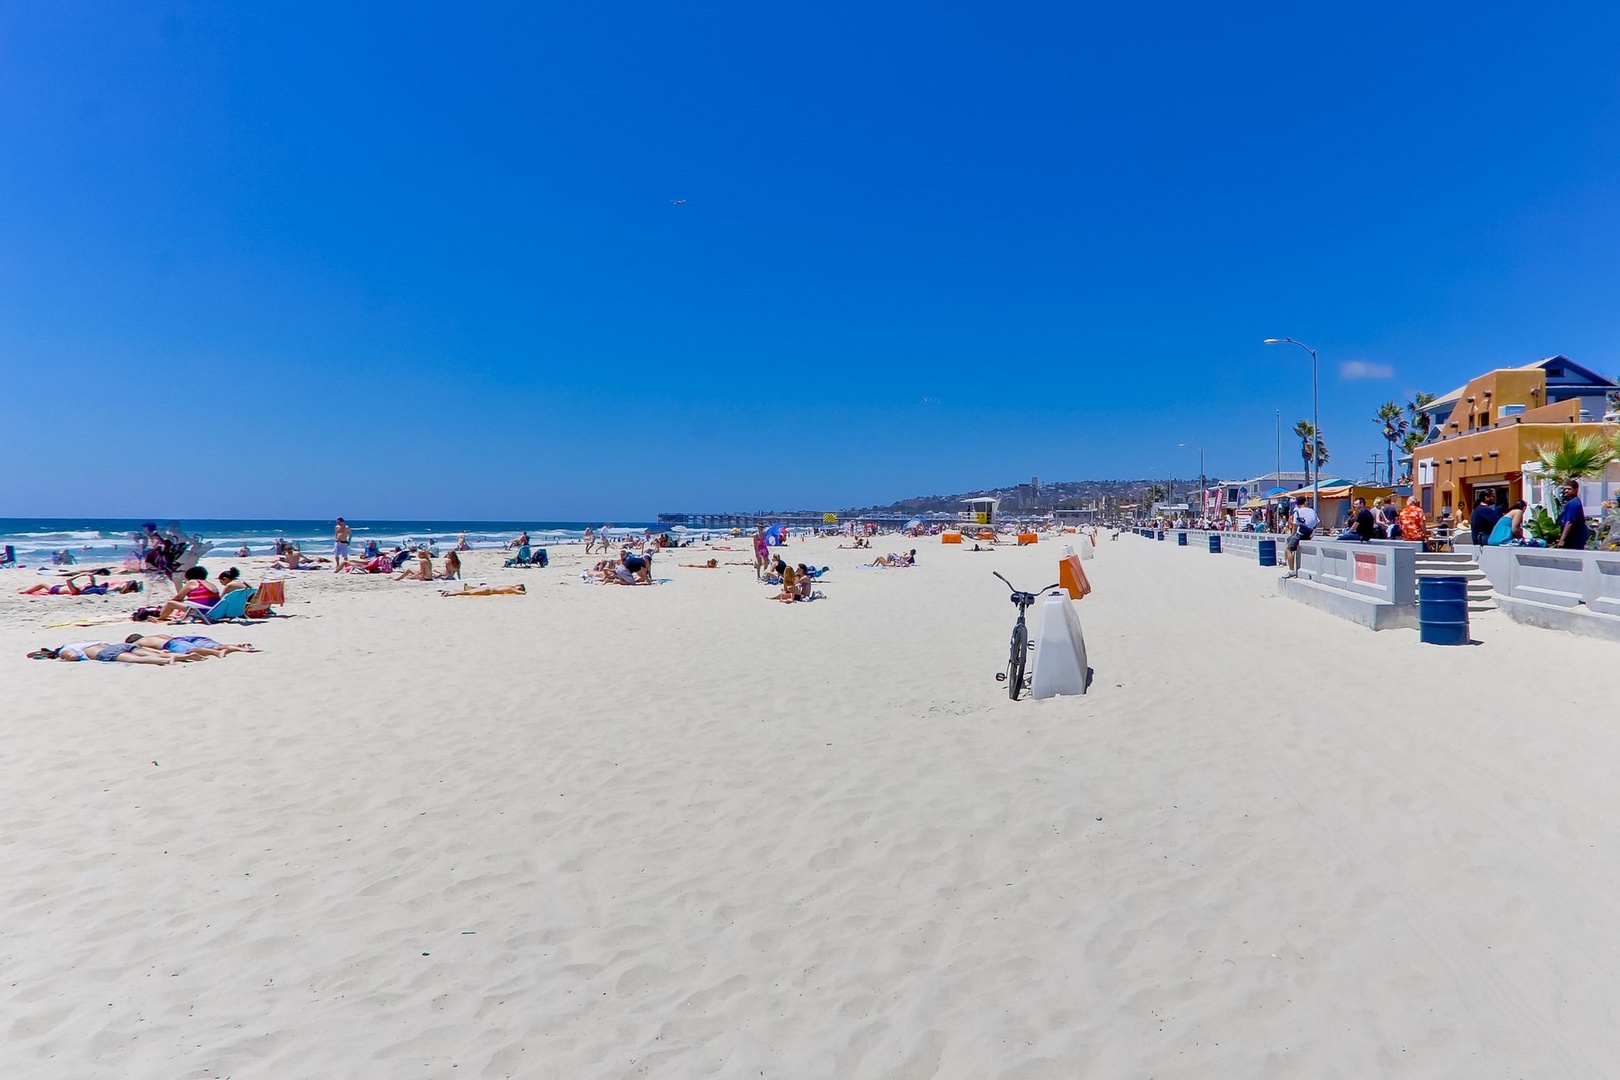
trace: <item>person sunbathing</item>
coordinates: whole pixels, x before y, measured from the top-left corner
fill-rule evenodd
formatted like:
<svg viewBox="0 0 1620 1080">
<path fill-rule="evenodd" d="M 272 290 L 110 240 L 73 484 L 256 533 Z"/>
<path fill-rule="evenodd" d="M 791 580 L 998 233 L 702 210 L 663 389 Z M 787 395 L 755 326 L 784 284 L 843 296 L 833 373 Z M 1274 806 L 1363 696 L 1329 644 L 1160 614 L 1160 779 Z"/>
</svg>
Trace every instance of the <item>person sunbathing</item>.
<svg viewBox="0 0 1620 1080">
<path fill-rule="evenodd" d="M 881 556 L 873 560 L 869 565 L 876 567 L 901 568 L 913 566 L 915 562 L 916 550 L 912 549 L 908 554 L 902 555 L 891 553 L 885 556 Z"/>
<path fill-rule="evenodd" d="M 410 580 L 431 581 L 433 577 L 432 559 L 426 547 L 416 549 L 417 564 L 416 568 L 405 568 L 395 575 L 394 580 Z"/>
<path fill-rule="evenodd" d="M 221 657 L 234 652 L 256 652 L 260 651 L 249 643 L 233 644 L 221 643 L 205 636 L 143 635 L 135 632 L 126 638 L 126 643 L 144 649 L 158 650 L 180 657 L 200 659 Z"/>
<path fill-rule="evenodd" d="M 127 643 L 115 645 L 107 641 L 74 643 L 54 648 L 42 648 L 28 653 L 29 659 L 69 661 L 92 661 L 164 665 L 178 662 L 181 658 L 172 654 Z"/>
<path fill-rule="evenodd" d="M 63 582 L 47 586 L 43 581 L 18 591 L 23 595 L 105 595 L 110 592 L 120 594 L 139 592 L 143 587 L 142 582 L 133 580 L 121 581 L 110 580 L 97 584 L 95 571 L 89 573 L 72 575 Z M 74 583 L 81 578 L 87 579 L 87 584 L 81 586 Z"/>
<path fill-rule="evenodd" d="M 310 559 L 303 556 L 296 545 L 289 544 L 284 554 L 277 560 L 271 564 L 271 569 L 298 570 L 308 570 L 319 569 L 319 564 L 331 561 L 325 558 Z"/>
<path fill-rule="evenodd" d="M 526 586 L 521 583 L 511 585 L 491 586 L 484 584 L 473 586 L 464 583 L 461 590 L 455 591 L 443 589 L 439 590 L 440 595 L 448 597 L 465 596 L 526 595 Z"/>
<path fill-rule="evenodd" d="M 792 567 L 779 562 L 781 581 L 781 591 L 769 599 L 789 603 L 795 602 L 799 598 L 797 586 L 797 571 Z"/>
<path fill-rule="evenodd" d="M 707 569 L 718 568 L 718 560 L 711 558 L 704 563 L 696 564 L 679 564 L 683 567 L 688 568 L 702 568 Z"/>
<path fill-rule="evenodd" d="M 175 598 L 165 602 L 155 618 L 160 621 L 165 621 L 211 608 L 220 600 L 220 593 L 206 580 L 208 572 L 205 567 L 198 566 L 187 570 L 184 577 L 178 585 Z"/>
</svg>

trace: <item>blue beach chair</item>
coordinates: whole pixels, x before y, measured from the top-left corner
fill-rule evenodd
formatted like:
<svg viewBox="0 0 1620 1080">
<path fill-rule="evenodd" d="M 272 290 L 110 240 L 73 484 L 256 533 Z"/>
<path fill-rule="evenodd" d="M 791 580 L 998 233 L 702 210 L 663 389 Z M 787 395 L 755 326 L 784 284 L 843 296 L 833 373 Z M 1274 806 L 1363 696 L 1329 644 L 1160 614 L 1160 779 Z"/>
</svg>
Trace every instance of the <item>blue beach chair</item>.
<svg viewBox="0 0 1620 1080">
<path fill-rule="evenodd" d="M 187 621 L 199 621 L 210 624 L 243 618 L 256 589 L 241 589 L 228 593 L 211 607 L 207 608 L 193 605 L 191 617 Z"/>
</svg>

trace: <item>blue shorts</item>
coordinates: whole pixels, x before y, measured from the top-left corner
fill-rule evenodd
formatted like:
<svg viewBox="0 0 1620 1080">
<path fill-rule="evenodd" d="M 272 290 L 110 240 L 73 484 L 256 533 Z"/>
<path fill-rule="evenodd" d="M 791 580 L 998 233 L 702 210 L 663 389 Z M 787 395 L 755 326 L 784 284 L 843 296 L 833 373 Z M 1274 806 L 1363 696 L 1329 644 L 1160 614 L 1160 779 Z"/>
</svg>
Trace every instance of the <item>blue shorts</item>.
<svg viewBox="0 0 1620 1080">
<path fill-rule="evenodd" d="M 102 647 L 93 659 L 104 662 L 116 662 L 117 658 L 121 655 L 135 651 L 136 646 L 129 644 L 116 644 Z"/>
<path fill-rule="evenodd" d="M 198 636 L 175 637 L 163 645 L 163 649 L 172 653 L 183 655 L 195 648 L 220 648 L 219 643 L 210 638 Z"/>
<path fill-rule="evenodd" d="M 336 542 L 334 545 L 334 556 L 338 559 L 342 559 L 347 558 L 349 551 L 349 544 L 346 542 Z"/>
</svg>

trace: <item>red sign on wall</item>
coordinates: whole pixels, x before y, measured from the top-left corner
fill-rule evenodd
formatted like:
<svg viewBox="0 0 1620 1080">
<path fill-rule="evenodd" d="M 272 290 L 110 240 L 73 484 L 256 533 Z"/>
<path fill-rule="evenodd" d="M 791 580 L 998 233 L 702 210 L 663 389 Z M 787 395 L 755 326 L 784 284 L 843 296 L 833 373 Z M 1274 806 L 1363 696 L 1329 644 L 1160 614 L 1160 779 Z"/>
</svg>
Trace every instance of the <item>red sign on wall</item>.
<svg viewBox="0 0 1620 1080">
<path fill-rule="evenodd" d="M 1359 582 L 1376 584 L 1377 576 L 1375 555 L 1357 553 L 1353 556 L 1355 560 L 1354 577 L 1355 581 Z"/>
</svg>

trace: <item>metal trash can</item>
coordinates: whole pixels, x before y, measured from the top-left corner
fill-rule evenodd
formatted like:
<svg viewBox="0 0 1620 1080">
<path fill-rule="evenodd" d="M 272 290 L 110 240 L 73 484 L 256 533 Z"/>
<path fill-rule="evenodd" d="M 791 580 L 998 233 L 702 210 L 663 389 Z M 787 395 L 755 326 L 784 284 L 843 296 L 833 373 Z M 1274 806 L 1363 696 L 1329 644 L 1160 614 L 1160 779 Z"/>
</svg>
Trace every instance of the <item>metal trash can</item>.
<svg viewBox="0 0 1620 1080">
<path fill-rule="evenodd" d="M 1178 546 L 1188 546 L 1188 540 L 1186 532 L 1177 532 L 1177 542 Z"/>
<path fill-rule="evenodd" d="M 1272 539 L 1259 539 L 1257 547 L 1259 565 L 1265 567 L 1275 567 L 1277 563 L 1276 541 Z"/>
<path fill-rule="evenodd" d="M 1420 641 L 1440 645 L 1466 645 L 1470 640 L 1466 577 L 1451 575 L 1425 576 L 1418 577 L 1418 589 Z"/>
<path fill-rule="evenodd" d="M 1208 550 L 1212 553 L 1221 553 L 1221 536 L 1217 533 L 1211 533 L 1208 538 Z"/>
</svg>

